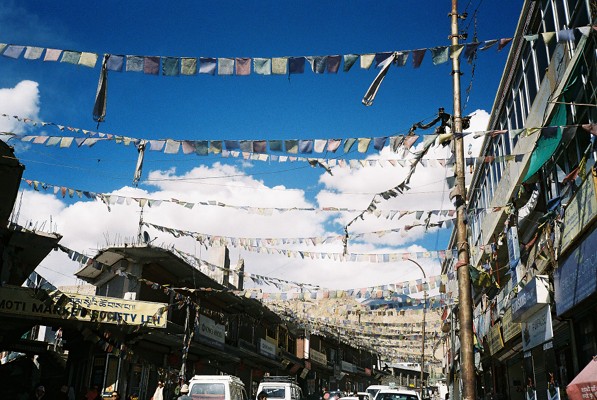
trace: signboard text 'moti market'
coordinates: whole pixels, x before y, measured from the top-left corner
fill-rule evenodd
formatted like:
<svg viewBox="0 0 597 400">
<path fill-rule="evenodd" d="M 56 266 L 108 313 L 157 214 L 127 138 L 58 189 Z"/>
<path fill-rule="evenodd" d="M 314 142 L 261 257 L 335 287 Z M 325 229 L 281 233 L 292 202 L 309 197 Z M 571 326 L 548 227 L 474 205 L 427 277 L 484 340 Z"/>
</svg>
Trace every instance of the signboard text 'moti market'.
<svg viewBox="0 0 597 400">
<path fill-rule="evenodd" d="M 167 310 L 167 304 L 150 302 L 126 300 L 101 296 L 64 293 L 18 287 L 1 287 L 0 292 L 0 313 L 24 316 L 63 319 L 114 324 L 145 325 L 156 328 L 165 328 L 167 321 L 165 314 Z"/>
</svg>

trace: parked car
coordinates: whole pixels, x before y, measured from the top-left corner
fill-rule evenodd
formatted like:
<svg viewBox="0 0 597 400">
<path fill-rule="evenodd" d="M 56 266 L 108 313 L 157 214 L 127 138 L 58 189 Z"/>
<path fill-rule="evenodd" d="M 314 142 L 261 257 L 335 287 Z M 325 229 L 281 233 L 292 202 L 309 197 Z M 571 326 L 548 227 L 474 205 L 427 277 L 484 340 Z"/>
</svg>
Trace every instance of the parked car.
<svg viewBox="0 0 597 400">
<path fill-rule="evenodd" d="M 357 391 L 356 396 L 358 399 L 359 400 L 373 400 L 373 397 L 369 394 L 371 393 L 365 392 L 358 392 Z"/>
<path fill-rule="evenodd" d="M 381 389 L 377 394 L 375 398 L 377 400 L 421 400 L 420 396 L 418 392 L 414 390 L 402 389 Z"/>
<path fill-rule="evenodd" d="M 303 395 L 302 390 L 294 378 L 287 376 L 265 376 L 258 386 L 257 395 L 263 391 L 266 392 L 268 400 L 303 400 Z"/>
<path fill-rule="evenodd" d="M 229 375 L 195 375 L 189 382 L 189 395 L 194 400 L 248 400 L 244 384 L 238 377 Z"/>
<path fill-rule="evenodd" d="M 341 391 L 329 391 L 329 395 L 328 400 L 338 400 L 343 397 L 345 397 L 345 394 Z"/>
<path fill-rule="evenodd" d="M 372 399 L 371 395 L 367 392 L 358 392 L 347 396 L 341 397 L 340 400 L 372 400 Z"/>
<path fill-rule="evenodd" d="M 375 399 L 376 396 L 379 391 L 383 389 L 387 389 L 390 387 L 387 385 L 371 385 L 365 390 L 370 394 L 371 398 L 371 399 Z"/>
</svg>

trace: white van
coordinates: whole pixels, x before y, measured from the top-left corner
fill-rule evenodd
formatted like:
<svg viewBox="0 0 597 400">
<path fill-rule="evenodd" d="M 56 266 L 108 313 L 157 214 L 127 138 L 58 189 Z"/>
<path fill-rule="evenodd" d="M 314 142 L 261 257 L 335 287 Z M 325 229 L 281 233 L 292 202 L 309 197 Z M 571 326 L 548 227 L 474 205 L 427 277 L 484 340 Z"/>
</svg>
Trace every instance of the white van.
<svg viewBox="0 0 597 400">
<path fill-rule="evenodd" d="M 371 386 L 367 387 L 366 392 L 368 392 L 371 398 L 371 399 L 375 399 L 376 396 L 379 391 L 383 389 L 387 389 L 391 386 L 387 385 L 369 385 Z"/>
<path fill-rule="evenodd" d="M 294 378 L 287 376 L 265 376 L 258 386 L 257 396 L 264 390 L 267 394 L 267 400 L 302 400 L 303 396 L 302 390 Z"/>
<path fill-rule="evenodd" d="M 194 400 L 248 400 L 244 384 L 238 377 L 226 375 L 195 375 L 189 382 L 189 395 Z"/>
</svg>

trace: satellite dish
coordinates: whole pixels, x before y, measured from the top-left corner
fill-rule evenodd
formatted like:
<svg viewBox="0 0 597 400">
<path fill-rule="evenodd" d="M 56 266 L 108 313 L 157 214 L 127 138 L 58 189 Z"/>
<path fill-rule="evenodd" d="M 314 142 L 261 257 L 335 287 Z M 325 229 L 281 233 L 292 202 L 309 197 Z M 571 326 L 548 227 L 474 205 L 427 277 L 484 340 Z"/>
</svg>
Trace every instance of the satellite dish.
<svg viewBox="0 0 597 400">
<path fill-rule="evenodd" d="M 143 231 L 143 239 L 145 244 L 149 244 L 151 240 L 150 236 L 147 231 Z"/>
</svg>

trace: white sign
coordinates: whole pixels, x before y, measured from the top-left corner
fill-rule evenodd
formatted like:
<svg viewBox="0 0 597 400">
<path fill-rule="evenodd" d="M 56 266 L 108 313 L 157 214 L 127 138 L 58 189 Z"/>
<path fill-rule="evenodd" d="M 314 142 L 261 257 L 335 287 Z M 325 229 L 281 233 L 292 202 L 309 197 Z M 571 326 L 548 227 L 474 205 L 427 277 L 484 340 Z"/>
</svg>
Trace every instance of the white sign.
<svg viewBox="0 0 597 400">
<path fill-rule="evenodd" d="M 553 332 L 551 314 L 551 308 L 548 304 L 531 316 L 527 321 L 522 323 L 522 338 L 523 350 L 526 351 L 531 349 L 553 338 Z"/>
<path fill-rule="evenodd" d="M 548 276 L 536 275 L 527 285 L 523 287 L 517 295 L 512 301 L 512 320 L 515 322 L 520 322 L 535 313 L 545 305 L 550 303 L 550 297 L 548 287 Z"/>
<path fill-rule="evenodd" d="M 203 315 L 199 315 L 199 324 L 198 331 L 199 335 L 207 338 L 219 343 L 225 343 L 225 326 L 215 323 L 215 321 Z"/>
<path fill-rule="evenodd" d="M 276 356 L 276 346 L 273 344 L 264 339 L 260 339 L 260 352 L 265 355 L 271 358 L 275 358 Z"/>
</svg>

